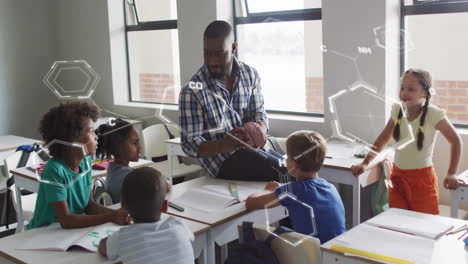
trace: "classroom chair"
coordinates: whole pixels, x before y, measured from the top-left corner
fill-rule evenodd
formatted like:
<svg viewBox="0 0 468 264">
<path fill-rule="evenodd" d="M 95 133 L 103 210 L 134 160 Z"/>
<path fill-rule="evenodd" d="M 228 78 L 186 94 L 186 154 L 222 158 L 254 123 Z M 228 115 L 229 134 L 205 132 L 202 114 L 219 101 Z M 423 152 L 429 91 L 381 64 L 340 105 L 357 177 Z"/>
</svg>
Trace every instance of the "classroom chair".
<svg viewBox="0 0 468 264">
<path fill-rule="evenodd" d="M 288 264 L 292 263 L 297 264 L 318 264 L 322 263 L 320 244 L 319 239 L 294 232 L 282 234 L 272 242 L 272 248 L 276 255 L 280 264 Z M 265 240 L 270 234 L 267 229 L 267 226 L 258 224 L 254 224 L 253 227 L 256 240 Z M 242 224 L 238 224 L 239 243 L 243 242 Z M 305 238 L 307 238 L 295 246 L 292 244 L 296 241 Z M 273 226 L 270 230 L 274 230 Z M 288 241 L 292 242 L 292 243 L 286 242 Z"/>
<path fill-rule="evenodd" d="M 3 174 L 1 175 L 0 176 L 0 197 L 4 198 L 2 199 L 0 199 L 0 223 L 2 223 L 2 224 L 7 222 L 6 215 L 6 209 L 8 200 L 7 197 L 7 185 L 6 180 L 7 182 L 7 176 L 6 178 Z"/>
<path fill-rule="evenodd" d="M 96 202 L 106 207 L 113 205 L 114 203 L 110 194 L 106 191 L 104 182 L 103 180 L 98 178 L 93 181 L 93 186 L 92 191 L 94 199 Z"/>
<path fill-rule="evenodd" d="M 144 155 L 146 159 L 151 160 L 154 158 L 159 159 L 153 167 L 162 173 L 163 176 L 167 178 L 168 171 L 167 148 L 165 141 L 171 138 L 171 134 L 174 137 L 180 137 L 180 133 L 177 126 L 168 124 L 166 125 L 160 124 L 156 124 L 143 129 L 143 133 Z M 192 176 L 196 177 L 200 176 L 203 171 L 202 166 L 194 164 L 188 165 L 184 163 L 180 163 L 177 156 L 172 157 L 173 178 Z M 165 125 L 170 133 L 166 130 Z"/>
<path fill-rule="evenodd" d="M 24 220 L 29 223 L 33 215 L 34 210 L 37 197 L 37 193 L 34 193 L 22 196 L 21 197 L 22 206 L 23 212 Z M 10 170 L 17 168 L 19 162 L 22 154 L 22 152 L 18 151 L 9 156 L 5 160 L 5 171 L 8 178 L 12 177 Z M 16 191 L 15 185 L 10 186 L 13 196 L 13 204 L 15 208 L 15 212 L 17 212 L 17 208 Z"/>
</svg>

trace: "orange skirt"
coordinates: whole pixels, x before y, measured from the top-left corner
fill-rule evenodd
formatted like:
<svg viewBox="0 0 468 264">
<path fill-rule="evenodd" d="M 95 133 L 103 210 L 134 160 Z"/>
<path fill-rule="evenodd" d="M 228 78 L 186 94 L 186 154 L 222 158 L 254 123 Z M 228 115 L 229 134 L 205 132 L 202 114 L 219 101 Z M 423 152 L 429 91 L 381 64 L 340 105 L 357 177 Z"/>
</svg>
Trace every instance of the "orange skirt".
<svg viewBox="0 0 468 264">
<path fill-rule="evenodd" d="M 391 180 L 394 187 L 389 189 L 389 206 L 392 208 L 400 208 L 430 214 L 439 214 L 439 210 L 438 206 L 439 204 L 438 181 L 433 166 L 417 169 L 403 170 L 394 165 L 392 171 Z"/>
</svg>

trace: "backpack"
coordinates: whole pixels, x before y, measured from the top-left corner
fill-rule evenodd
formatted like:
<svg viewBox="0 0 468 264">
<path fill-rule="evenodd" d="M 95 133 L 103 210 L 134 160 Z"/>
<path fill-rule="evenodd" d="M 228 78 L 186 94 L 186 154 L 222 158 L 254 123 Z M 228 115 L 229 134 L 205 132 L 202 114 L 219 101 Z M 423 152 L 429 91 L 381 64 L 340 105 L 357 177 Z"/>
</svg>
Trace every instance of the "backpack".
<svg viewBox="0 0 468 264">
<path fill-rule="evenodd" d="M 230 253 L 227 259 L 224 264 L 280 264 L 276 256 L 271 247 L 271 244 L 274 239 L 281 234 L 287 232 L 294 232 L 293 230 L 280 226 L 273 231 L 274 234 L 270 234 L 265 241 L 259 240 L 255 240 L 255 237 L 253 229 L 253 222 L 243 222 L 242 227 L 244 242 L 235 247 Z"/>
</svg>

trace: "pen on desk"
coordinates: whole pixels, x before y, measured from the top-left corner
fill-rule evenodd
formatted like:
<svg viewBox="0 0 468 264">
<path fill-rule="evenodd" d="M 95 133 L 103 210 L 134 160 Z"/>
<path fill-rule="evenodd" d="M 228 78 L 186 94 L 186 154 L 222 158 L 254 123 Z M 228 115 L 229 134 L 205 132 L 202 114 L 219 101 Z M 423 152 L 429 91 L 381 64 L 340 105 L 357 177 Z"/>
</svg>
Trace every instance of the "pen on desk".
<svg viewBox="0 0 468 264">
<path fill-rule="evenodd" d="M 466 229 L 467 229 L 467 224 L 464 224 L 464 225 L 458 228 L 453 231 L 446 233 L 446 235 L 449 235 L 457 233 L 462 231 Z"/>
<path fill-rule="evenodd" d="M 459 240 L 463 237 L 468 233 L 468 230 L 466 230 L 459 238 L 458 236 L 458 240 Z"/>
<path fill-rule="evenodd" d="M 331 159 L 333 158 L 330 156 L 326 156 L 326 158 Z"/>
<path fill-rule="evenodd" d="M 169 201 L 168 204 L 168 206 L 180 212 L 184 212 L 184 208 L 182 206 L 178 205 L 175 204 Z"/>
</svg>

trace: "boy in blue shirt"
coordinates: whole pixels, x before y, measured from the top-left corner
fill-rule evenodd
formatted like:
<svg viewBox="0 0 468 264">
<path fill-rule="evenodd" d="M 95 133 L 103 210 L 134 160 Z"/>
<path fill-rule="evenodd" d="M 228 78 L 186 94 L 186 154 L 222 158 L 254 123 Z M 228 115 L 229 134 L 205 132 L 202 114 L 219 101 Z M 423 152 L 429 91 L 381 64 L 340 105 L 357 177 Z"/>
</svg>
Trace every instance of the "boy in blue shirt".
<svg viewBox="0 0 468 264">
<path fill-rule="evenodd" d="M 345 222 L 344 207 L 340 197 L 334 185 L 319 177 L 318 172 L 322 166 L 326 155 L 326 146 L 325 139 L 318 133 L 311 131 L 298 131 L 289 136 L 286 143 L 287 155 L 287 166 L 289 174 L 296 178 L 296 182 L 290 182 L 283 185 L 277 182 L 269 182 L 265 188 L 266 192 L 254 194 L 248 197 L 246 201 L 246 207 L 251 210 L 282 205 L 288 209 L 293 228 L 296 232 L 308 235 L 313 235 L 318 238 L 322 244 L 346 231 L 345 226 Z"/>
</svg>

